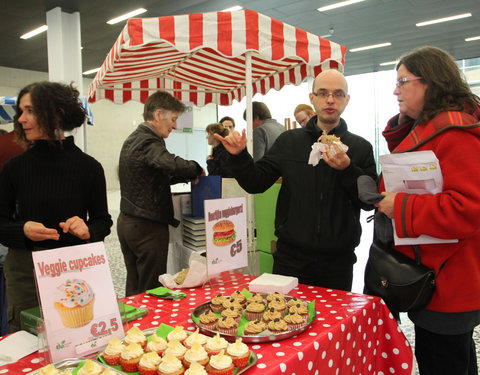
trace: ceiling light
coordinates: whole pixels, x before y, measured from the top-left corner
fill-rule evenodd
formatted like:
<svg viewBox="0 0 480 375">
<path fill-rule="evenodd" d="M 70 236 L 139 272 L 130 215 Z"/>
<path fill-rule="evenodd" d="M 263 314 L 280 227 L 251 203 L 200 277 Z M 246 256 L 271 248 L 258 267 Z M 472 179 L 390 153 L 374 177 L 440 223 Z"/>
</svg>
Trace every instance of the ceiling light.
<svg viewBox="0 0 480 375">
<path fill-rule="evenodd" d="M 343 1 L 335 3 L 321 7 L 317 9 L 320 12 L 322 12 L 337 8 L 350 5 L 364 1 L 366 0 L 349 0 L 347 1 Z"/>
<path fill-rule="evenodd" d="M 93 69 L 86 71 L 82 73 L 83 75 L 87 75 L 98 72 L 100 69 L 101 68 L 96 68 L 94 69 Z"/>
<path fill-rule="evenodd" d="M 469 42 L 470 41 L 480 40 L 480 36 L 476 36 L 474 37 L 470 37 L 465 39 L 465 41 Z"/>
<path fill-rule="evenodd" d="M 45 31 L 49 28 L 48 27 L 47 25 L 42 25 L 44 26 L 41 26 L 36 29 L 26 33 L 20 36 L 21 39 L 28 39 Z"/>
<path fill-rule="evenodd" d="M 432 20 L 428 21 L 421 22 L 416 24 L 417 27 L 420 27 L 433 24 L 450 21 L 465 18 L 470 17 L 473 15 L 470 13 L 463 13 L 465 14 L 461 14 L 453 16 L 437 19 Z"/>
<path fill-rule="evenodd" d="M 223 9 L 222 12 L 234 11 L 238 10 L 242 10 L 243 8 L 242 6 L 237 5 L 230 7 L 231 8 Z"/>
<path fill-rule="evenodd" d="M 381 63 L 378 65 L 383 66 L 394 65 L 398 64 L 399 61 L 398 60 L 396 61 L 390 61 Z"/>
<path fill-rule="evenodd" d="M 111 25 L 112 25 L 117 23 L 135 16 L 146 12 L 147 10 L 143 8 L 140 8 L 135 10 L 120 16 L 115 18 L 108 21 L 106 22 Z"/>
<path fill-rule="evenodd" d="M 350 52 L 357 52 L 372 49 L 384 47 L 392 45 L 391 44 L 390 42 L 386 42 L 386 43 L 371 45 L 361 47 L 350 49 Z"/>
</svg>

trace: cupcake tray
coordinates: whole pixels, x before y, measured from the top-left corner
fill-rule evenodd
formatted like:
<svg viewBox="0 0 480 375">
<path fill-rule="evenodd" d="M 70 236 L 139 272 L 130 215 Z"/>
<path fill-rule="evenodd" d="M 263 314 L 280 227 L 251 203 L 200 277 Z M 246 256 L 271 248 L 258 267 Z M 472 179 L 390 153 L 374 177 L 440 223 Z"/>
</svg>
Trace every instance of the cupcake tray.
<svg viewBox="0 0 480 375">
<path fill-rule="evenodd" d="M 52 365 L 57 369 L 63 371 L 69 370 L 72 371 L 76 369 L 81 362 L 85 360 L 84 358 L 68 358 L 70 359 L 60 360 L 62 361 L 53 362 Z M 123 373 L 116 371 L 118 370 L 113 369 L 98 361 L 93 359 L 91 360 L 97 363 L 101 366 L 101 367 L 105 369 L 109 368 L 114 371 L 114 373 L 121 375 L 125 375 Z M 38 369 L 28 373 L 27 375 L 36 375 L 40 373 L 40 369 Z"/>
<path fill-rule="evenodd" d="M 303 333 L 312 323 L 315 320 L 316 314 L 315 310 L 313 318 L 309 316 L 310 322 L 299 328 L 286 332 L 274 334 L 267 330 L 260 335 L 254 336 L 226 334 L 221 332 L 219 334 L 230 342 L 234 342 L 239 337 L 241 337 L 243 342 L 248 343 L 266 343 L 283 340 Z M 199 318 L 203 312 L 210 310 L 210 301 L 197 306 L 192 312 L 192 318 Z M 216 335 L 217 331 L 208 329 L 201 326 L 197 321 L 199 319 L 193 319 L 202 334 L 210 336 Z M 288 296 L 284 296 L 287 301 L 293 297 Z M 265 298 L 268 294 L 260 294 Z M 302 301 L 308 304 L 310 301 Z"/>
</svg>

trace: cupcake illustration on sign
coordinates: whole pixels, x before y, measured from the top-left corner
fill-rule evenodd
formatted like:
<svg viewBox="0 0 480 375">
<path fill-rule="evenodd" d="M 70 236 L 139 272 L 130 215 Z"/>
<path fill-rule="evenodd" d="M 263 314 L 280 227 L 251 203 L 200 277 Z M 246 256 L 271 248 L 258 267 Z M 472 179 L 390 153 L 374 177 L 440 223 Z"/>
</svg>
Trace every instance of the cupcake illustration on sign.
<svg viewBox="0 0 480 375">
<path fill-rule="evenodd" d="M 92 288 L 83 280 L 76 279 L 72 280 L 67 280 L 56 288 L 56 296 L 54 305 L 61 318 L 63 325 L 69 328 L 78 328 L 86 325 L 93 320 L 94 302 L 95 297 Z"/>
<path fill-rule="evenodd" d="M 235 240 L 236 236 L 236 232 L 234 230 L 234 223 L 229 220 L 222 220 L 218 222 L 213 226 L 213 244 L 217 246 L 223 246 L 231 243 Z"/>
</svg>

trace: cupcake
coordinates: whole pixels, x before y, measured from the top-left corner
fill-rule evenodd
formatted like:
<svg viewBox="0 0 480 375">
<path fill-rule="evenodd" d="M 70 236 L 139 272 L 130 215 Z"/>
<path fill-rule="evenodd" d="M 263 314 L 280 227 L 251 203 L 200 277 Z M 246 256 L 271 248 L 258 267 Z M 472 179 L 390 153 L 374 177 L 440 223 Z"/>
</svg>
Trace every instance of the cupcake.
<svg viewBox="0 0 480 375">
<path fill-rule="evenodd" d="M 243 343 L 241 338 L 237 338 L 235 342 L 228 345 L 226 353 L 232 358 L 233 363 L 234 367 L 242 367 L 247 366 L 250 355 L 250 351 L 247 345 Z"/>
<path fill-rule="evenodd" d="M 177 340 L 173 340 L 169 342 L 168 341 L 167 347 L 164 354 L 165 355 L 169 354 L 174 356 L 181 360 L 187 350 L 188 349 Z"/>
<path fill-rule="evenodd" d="M 230 299 L 234 299 L 235 300 L 241 304 L 243 305 L 246 304 L 247 300 L 246 296 L 240 291 L 235 291 L 230 297 Z"/>
<path fill-rule="evenodd" d="M 169 354 L 165 354 L 160 363 L 157 370 L 158 370 L 158 375 L 180 375 L 184 373 L 184 368 L 182 363 L 178 358 L 174 356 Z"/>
<path fill-rule="evenodd" d="M 270 302 L 276 299 L 280 299 L 285 300 L 285 299 L 284 295 L 276 292 L 270 294 L 266 296 L 267 302 Z"/>
<path fill-rule="evenodd" d="M 60 375 L 72 375 L 72 372 L 70 370 L 66 370 L 62 372 L 61 371 Z M 104 370 L 101 374 L 101 375 L 105 375 L 106 374 L 106 370 Z"/>
<path fill-rule="evenodd" d="M 120 363 L 121 367 L 124 372 L 134 372 L 138 371 L 138 364 L 140 359 L 144 352 L 140 344 L 136 343 L 132 343 L 127 346 L 122 350 L 120 358 Z"/>
<path fill-rule="evenodd" d="M 275 308 L 269 308 L 262 316 L 263 321 L 268 324 L 271 320 L 273 320 L 277 318 L 282 318 L 282 314 L 274 309 Z"/>
<path fill-rule="evenodd" d="M 186 352 L 183 358 L 183 362 L 185 367 L 188 368 L 192 362 L 196 362 L 204 366 L 209 362 L 209 357 L 207 352 L 203 346 L 196 342 L 194 342 L 192 347 L 188 350 Z"/>
<path fill-rule="evenodd" d="M 269 302 L 268 307 L 269 308 L 271 309 L 272 308 L 281 313 L 283 317 L 285 315 L 287 310 L 287 306 L 286 303 L 284 299 L 277 298 Z"/>
<path fill-rule="evenodd" d="M 233 299 L 228 299 L 223 302 L 223 308 L 224 310 L 230 308 L 230 307 L 234 307 L 237 310 L 242 311 L 243 309 L 243 305 L 241 304 L 236 300 L 232 298 Z"/>
<path fill-rule="evenodd" d="M 294 314 L 289 314 L 284 317 L 284 319 L 287 324 L 290 331 L 297 329 L 305 325 L 305 321 L 303 317 L 296 313 L 292 313 Z"/>
<path fill-rule="evenodd" d="M 103 367 L 99 364 L 89 359 L 86 359 L 82 367 L 77 371 L 77 375 L 98 375 L 102 373 L 103 369 Z"/>
<path fill-rule="evenodd" d="M 246 324 L 244 328 L 244 333 L 242 333 L 246 336 L 256 336 L 266 330 L 267 326 L 267 325 L 264 321 L 260 320 L 255 320 L 257 321 L 251 321 Z"/>
<path fill-rule="evenodd" d="M 147 344 L 145 350 L 147 352 L 155 352 L 159 355 L 162 356 L 167 347 L 167 343 L 164 338 L 157 336 L 155 332 L 150 338 L 150 339 Z"/>
<path fill-rule="evenodd" d="M 199 319 L 199 323 L 201 327 L 211 330 L 215 330 L 217 326 L 218 317 L 211 311 L 213 310 L 208 310 L 200 315 Z"/>
<path fill-rule="evenodd" d="M 287 308 L 291 308 L 290 307 L 297 304 L 298 303 L 302 303 L 304 302 L 300 299 L 296 297 L 292 297 L 292 298 L 288 300 L 287 304 Z"/>
<path fill-rule="evenodd" d="M 220 313 L 223 309 L 223 302 L 227 300 L 227 298 L 221 294 L 219 294 L 211 300 L 210 305 L 211 310 L 216 313 Z"/>
<path fill-rule="evenodd" d="M 253 293 L 253 295 L 247 299 L 247 304 L 254 302 L 260 303 L 264 303 L 264 299 L 262 295 L 255 293 Z"/>
<path fill-rule="evenodd" d="M 233 361 L 231 357 L 225 354 L 223 349 L 219 354 L 211 356 L 210 360 L 206 367 L 208 375 L 232 375 L 234 368 Z"/>
<path fill-rule="evenodd" d="M 143 332 L 137 327 L 135 326 L 133 327 L 127 331 L 126 337 L 124 339 L 124 343 L 127 345 L 135 343 L 137 343 L 143 348 L 145 347 L 147 343 L 147 339 Z"/>
<path fill-rule="evenodd" d="M 190 367 L 185 371 L 185 375 L 208 375 L 206 369 L 201 365 L 195 362 L 191 362 Z"/>
<path fill-rule="evenodd" d="M 205 348 L 208 354 L 210 355 L 214 355 L 219 354 L 221 350 L 225 350 L 226 349 L 228 345 L 228 341 L 222 337 L 220 335 L 218 331 L 215 336 L 208 339 L 206 343 Z"/>
<path fill-rule="evenodd" d="M 147 352 L 149 353 L 145 353 L 141 356 L 140 361 L 138 365 L 138 369 L 139 375 L 157 375 L 157 368 L 161 361 L 161 357 L 155 352 Z"/>
<path fill-rule="evenodd" d="M 108 342 L 107 346 L 101 354 L 102 357 L 108 365 L 113 365 L 111 366 L 119 365 L 120 357 L 120 355 L 124 347 L 122 343 L 118 338 L 114 337 Z"/>
<path fill-rule="evenodd" d="M 268 327 L 269 331 L 275 334 L 283 333 L 288 331 L 288 326 L 285 320 L 280 318 L 276 318 L 268 323 Z"/>
<path fill-rule="evenodd" d="M 41 368 L 38 372 L 38 375 L 61 375 L 61 374 L 60 370 L 56 369 L 54 365 L 50 364 L 46 366 Z"/>
<path fill-rule="evenodd" d="M 247 304 L 244 314 L 246 319 L 251 321 L 260 319 L 265 311 L 265 306 L 262 301 L 261 303 L 257 302 L 252 302 Z"/>
<path fill-rule="evenodd" d="M 103 375 L 118 375 L 118 371 L 117 373 L 116 371 L 109 368 L 107 368 L 100 374 Z M 65 372 L 63 375 L 67 375 Z"/>
<path fill-rule="evenodd" d="M 55 293 L 56 299 L 54 306 L 60 317 L 64 326 L 70 328 L 76 328 L 84 326 L 93 320 L 94 312 L 94 293 L 90 286 L 83 280 L 73 279 L 75 280 L 66 280 L 66 282 L 58 286 Z"/>
<path fill-rule="evenodd" d="M 229 334 L 235 335 L 238 327 L 238 323 L 237 322 L 234 318 L 226 316 L 224 316 L 218 320 L 217 329 L 220 333 Z"/>
<path fill-rule="evenodd" d="M 198 343 L 203 346 L 204 346 L 208 338 L 208 337 L 200 333 L 198 327 L 197 330 L 187 337 L 187 338 L 184 343 L 186 348 L 188 349 L 192 347 L 193 343 Z"/>
<path fill-rule="evenodd" d="M 230 317 L 234 319 L 239 324 L 241 319 L 242 313 L 240 309 L 240 311 L 234 308 L 236 307 L 233 306 L 228 307 L 230 308 L 225 309 L 221 312 L 221 316 L 220 319 L 223 317 Z"/>
<path fill-rule="evenodd" d="M 184 329 L 183 326 L 176 326 L 173 331 L 170 332 L 167 336 L 167 341 L 169 342 L 173 340 L 177 340 L 178 341 L 181 343 L 187 338 L 188 334 Z"/>
<path fill-rule="evenodd" d="M 297 303 L 289 308 L 289 314 L 293 314 L 297 313 L 298 315 L 302 316 L 305 322 L 307 322 L 309 315 L 308 309 L 306 305 L 303 303 Z"/>
</svg>

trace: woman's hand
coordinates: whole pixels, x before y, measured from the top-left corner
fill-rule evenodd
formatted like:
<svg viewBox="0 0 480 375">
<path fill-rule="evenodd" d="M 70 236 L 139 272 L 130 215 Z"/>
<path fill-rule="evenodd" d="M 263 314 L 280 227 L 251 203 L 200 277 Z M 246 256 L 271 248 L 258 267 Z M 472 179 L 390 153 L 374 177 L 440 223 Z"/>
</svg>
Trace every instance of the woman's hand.
<svg viewBox="0 0 480 375">
<path fill-rule="evenodd" d="M 225 137 L 225 138 L 216 133 L 215 132 L 214 136 L 217 140 L 221 142 L 230 154 L 237 155 L 245 149 L 247 143 L 246 132 L 244 128 L 241 135 L 236 131 L 234 131 Z"/>
<path fill-rule="evenodd" d="M 391 219 L 394 217 L 394 202 L 396 194 L 397 193 L 389 192 L 384 192 L 380 193 L 385 197 L 379 202 L 374 204 L 374 206 L 378 208 L 379 211 L 383 213 L 388 217 Z"/>
<path fill-rule="evenodd" d="M 59 223 L 60 228 L 62 228 L 64 233 L 69 233 L 83 240 L 87 240 L 90 239 L 90 235 L 89 230 L 83 219 L 79 218 L 77 215 L 68 219 L 64 222 Z"/>
<path fill-rule="evenodd" d="M 27 221 L 24 225 L 23 230 L 26 237 L 33 241 L 55 240 L 59 240 L 60 236 L 56 229 L 46 228 L 42 223 L 38 222 L 31 221 Z"/>
</svg>

